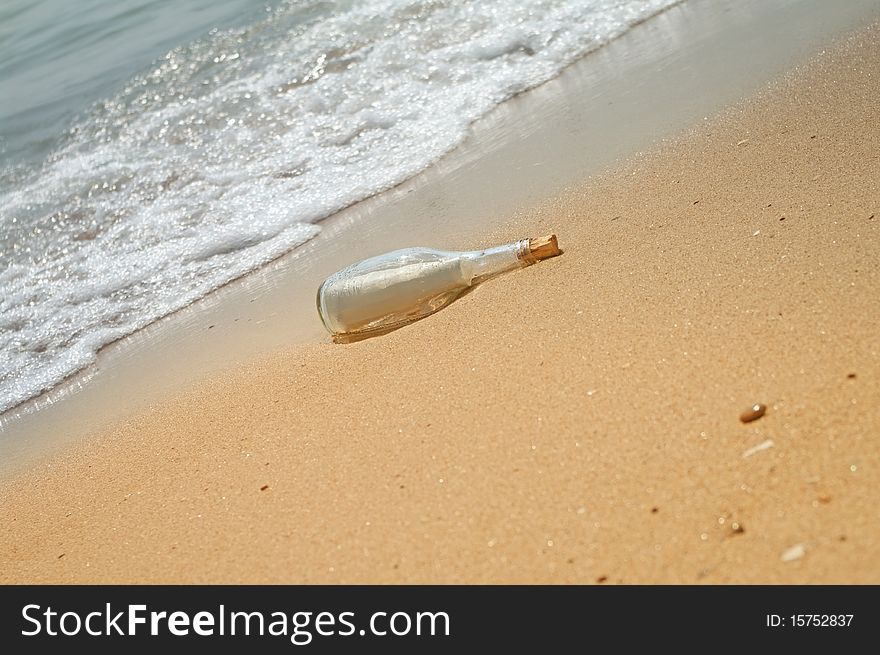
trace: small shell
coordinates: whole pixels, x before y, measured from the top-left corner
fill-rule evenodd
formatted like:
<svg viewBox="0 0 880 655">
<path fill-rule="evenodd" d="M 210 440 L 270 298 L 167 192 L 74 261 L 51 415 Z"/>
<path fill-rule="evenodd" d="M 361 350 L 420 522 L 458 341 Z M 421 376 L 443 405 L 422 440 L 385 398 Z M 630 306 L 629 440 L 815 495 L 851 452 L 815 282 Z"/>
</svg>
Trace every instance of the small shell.
<svg viewBox="0 0 880 655">
<path fill-rule="evenodd" d="M 748 409 L 740 414 L 740 418 L 739 416 L 741 422 L 746 423 L 756 420 L 764 416 L 766 412 L 766 405 L 759 403 L 753 405 Z"/>
</svg>

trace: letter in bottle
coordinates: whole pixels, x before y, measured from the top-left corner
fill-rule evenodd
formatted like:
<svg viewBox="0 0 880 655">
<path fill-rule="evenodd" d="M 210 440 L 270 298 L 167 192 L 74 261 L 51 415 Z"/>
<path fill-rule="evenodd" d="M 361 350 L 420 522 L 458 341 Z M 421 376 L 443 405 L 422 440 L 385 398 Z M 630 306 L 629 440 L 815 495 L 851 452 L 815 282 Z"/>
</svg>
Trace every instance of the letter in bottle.
<svg viewBox="0 0 880 655">
<path fill-rule="evenodd" d="M 491 277 L 560 254 L 555 234 L 540 238 L 523 240 L 486 250 L 465 252 L 451 252 L 419 247 L 400 250 L 373 257 L 350 266 L 328 277 L 320 286 L 317 296 L 318 312 L 327 330 L 337 337 L 369 335 L 385 332 L 433 313 L 450 303 L 468 288 Z"/>
</svg>

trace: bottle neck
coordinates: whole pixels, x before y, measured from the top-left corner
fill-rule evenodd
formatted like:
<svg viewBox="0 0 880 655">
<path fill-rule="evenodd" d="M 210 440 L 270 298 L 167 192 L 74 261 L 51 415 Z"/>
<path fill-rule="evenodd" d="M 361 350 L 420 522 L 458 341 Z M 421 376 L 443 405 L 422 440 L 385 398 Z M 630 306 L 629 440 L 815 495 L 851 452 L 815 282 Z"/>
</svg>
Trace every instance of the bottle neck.
<svg viewBox="0 0 880 655">
<path fill-rule="evenodd" d="M 462 271 L 469 284 L 473 285 L 505 272 L 530 265 L 534 261 L 530 258 L 529 239 L 524 239 L 513 243 L 484 250 L 467 252 L 462 254 Z"/>
</svg>

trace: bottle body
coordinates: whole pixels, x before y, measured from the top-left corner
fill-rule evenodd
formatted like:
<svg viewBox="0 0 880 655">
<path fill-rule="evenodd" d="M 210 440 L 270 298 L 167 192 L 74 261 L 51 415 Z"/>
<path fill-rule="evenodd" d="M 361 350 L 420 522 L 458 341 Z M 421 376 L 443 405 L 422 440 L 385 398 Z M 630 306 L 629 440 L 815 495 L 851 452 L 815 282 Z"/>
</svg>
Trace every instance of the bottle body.
<svg viewBox="0 0 880 655">
<path fill-rule="evenodd" d="M 459 259 L 440 252 L 418 249 L 408 249 L 369 259 L 343 270 L 324 281 L 318 292 L 318 309 L 325 327 L 334 335 L 350 334 L 381 330 L 411 321 L 436 311 L 453 300 L 468 286 L 464 280 Z"/>
<path fill-rule="evenodd" d="M 318 289 L 317 299 L 318 311 L 327 330 L 335 336 L 362 335 L 389 330 L 432 314 L 451 302 L 472 285 L 506 271 L 533 263 L 528 239 L 481 251 L 450 252 L 424 248 L 409 248 L 380 255 L 352 265 L 328 277 Z"/>
</svg>

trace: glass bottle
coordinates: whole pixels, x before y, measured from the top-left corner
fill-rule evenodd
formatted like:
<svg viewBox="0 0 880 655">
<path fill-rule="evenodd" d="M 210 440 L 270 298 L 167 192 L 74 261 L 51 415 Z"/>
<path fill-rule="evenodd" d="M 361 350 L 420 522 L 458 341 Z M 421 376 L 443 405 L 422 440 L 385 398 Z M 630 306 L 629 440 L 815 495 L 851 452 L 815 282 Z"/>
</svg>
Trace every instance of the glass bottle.
<svg viewBox="0 0 880 655">
<path fill-rule="evenodd" d="M 473 285 L 510 270 L 530 265 L 540 260 L 560 254 L 555 234 L 543 237 L 523 240 L 485 250 L 465 252 L 449 252 L 419 247 L 403 249 L 373 257 L 352 265 L 328 277 L 318 289 L 317 299 L 318 312 L 327 330 L 339 340 L 385 332 L 433 313 L 444 307 Z"/>
</svg>

